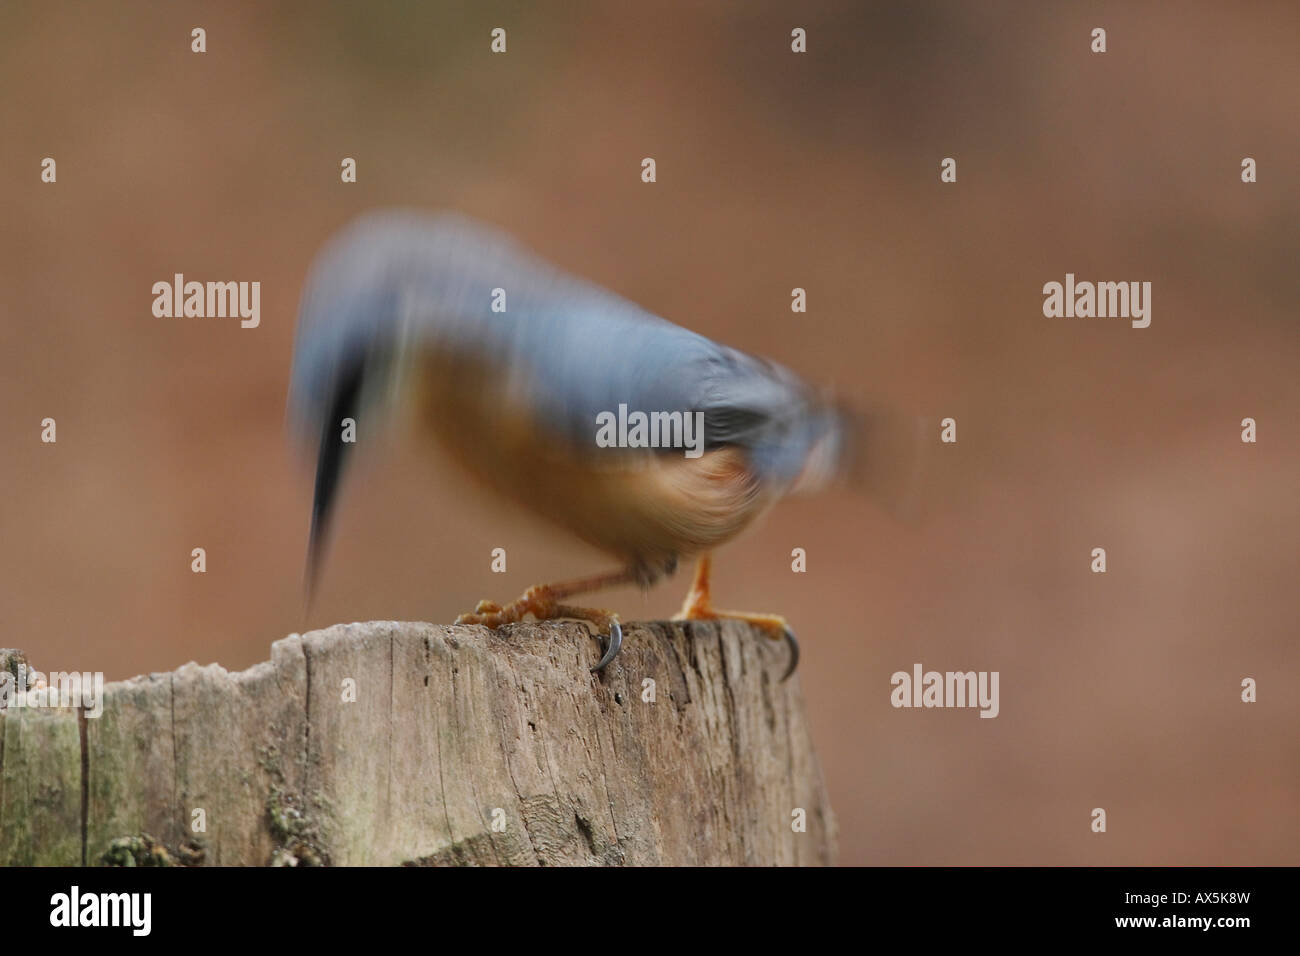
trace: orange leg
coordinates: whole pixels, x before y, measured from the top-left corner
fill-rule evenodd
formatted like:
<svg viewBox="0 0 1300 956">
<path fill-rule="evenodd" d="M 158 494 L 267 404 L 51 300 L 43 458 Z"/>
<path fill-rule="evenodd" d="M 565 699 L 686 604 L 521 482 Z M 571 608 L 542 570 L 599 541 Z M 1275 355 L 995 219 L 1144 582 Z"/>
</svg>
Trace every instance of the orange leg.
<svg viewBox="0 0 1300 956">
<path fill-rule="evenodd" d="M 685 620 L 708 619 L 714 616 L 711 607 L 711 554 L 706 553 L 698 558 L 692 584 L 680 612 L 675 616 L 673 620 Z"/>
<path fill-rule="evenodd" d="M 673 620 L 699 620 L 732 619 L 744 621 L 765 630 L 774 639 L 785 639 L 790 648 L 791 660 L 787 670 L 780 680 L 784 681 L 793 673 L 799 661 L 799 649 L 795 635 L 784 618 L 778 615 L 714 609 L 711 599 L 711 554 L 705 553 L 698 560 L 693 581 L 681 610 Z"/>
<path fill-rule="evenodd" d="M 621 650 L 622 632 L 618 614 L 606 610 L 580 607 L 561 603 L 566 598 L 635 580 L 635 573 L 632 569 L 597 575 L 553 585 L 539 585 L 528 588 L 520 598 L 504 606 L 486 600 L 480 601 L 473 612 L 458 615 L 456 625 L 482 624 L 494 630 L 506 624 L 520 622 L 530 613 L 538 621 L 562 618 L 590 621 L 602 629 L 608 628 L 610 635 L 608 647 L 593 671 L 599 671 L 609 664 Z"/>
</svg>

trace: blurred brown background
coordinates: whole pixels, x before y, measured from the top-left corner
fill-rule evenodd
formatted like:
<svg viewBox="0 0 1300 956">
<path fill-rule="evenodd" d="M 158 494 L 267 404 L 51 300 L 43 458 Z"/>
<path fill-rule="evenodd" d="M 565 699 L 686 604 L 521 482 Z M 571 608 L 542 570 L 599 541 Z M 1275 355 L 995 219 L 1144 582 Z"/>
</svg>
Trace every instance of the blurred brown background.
<svg viewBox="0 0 1300 956">
<path fill-rule="evenodd" d="M 447 621 L 481 597 L 510 598 L 530 584 L 605 569 L 602 557 L 485 497 L 426 449 L 400 444 L 350 475 L 319 602 L 304 622 L 301 590 L 310 472 L 286 442 L 284 408 L 298 294 L 316 249 L 356 213 L 379 206 L 451 207 L 504 226 L 548 258 L 699 332 L 777 359 L 852 398 L 879 397 L 957 420 L 959 444 L 941 449 L 954 486 L 920 528 L 897 524 L 848 493 L 791 501 L 719 557 L 715 588 L 721 605 L 786 613 L 806 645 L 800 676 L 839 821 L 844 863 L 1255 864 L 1300 862 L 1300 653 L 1297 649 L 1297 285 L 1300 11 L 1295 4 L 746 3 L 225 4 L 5 4 L 0 13 L 0 646 L 21 646 L 44 668 L 102 670 L 112 679 L 198 660 L 240 669 L 266 658 L 271 641 L 302 628 L 367 618 Z M 891 709 L 889 675 L 912 666 L 1001 671 L 1001 715 Z M 177 271 L 197 280 L 261 280 L 262 327 L 243 331 L 235 319 L 154 319 L 150 286 Z M 1153 324 L 1043 318 L 1041 286 L 1070 272 L 1085 280 L 1151 280 Z M 670 615 L 688 583 L 684 574 L 644 598 L 632 589 L 601 598 L 629 618 Z M 489 574 L 491 548 L 508 548 L 509 574 Z M 489 54 L 492 27 L 508 29 L 509 53 Z M 793 286 L 808 289 L 808 315 L 789 312 Z M 1259 703 L 1239 702 L 1242 677 L 1259 680 Z M 1240 183 L 1241 157 L 1259 161 L 1259 183 Z M 1089 573 L 1090 550 L 1107 548 L 1109 573 Z M 942 157 L 958 159 L 958 183 L 938 182 Z M 791 27 L 808 30 L 808 54 L 790 53 Z M 1089 52 L 1092 27 L 1107 28 L 1109 53 Z M 358 159 L 359 183 L 340 183 L 342 157 Z M 1244 416 L 1259 421 L 1258 445 L 1238 440 Z M 57 185 L 38 181 L 43 156 L 58 160 Z M 1108 834 L 1088 831 L 1094 806 L 1109 811 Z M 58 419 L 57 445 L 38 440 L 43 417 Z M 808 549 L 808 574 L 789 571 L 794 546 Z M 640 183 L 643 156 L 658 160 L 658 183 Z M 192 27 L 207 29 L 208 53 L 190 53 Z M 207 548 L 208 573 L 190 573 L 194 546 Z"/>
</svg>

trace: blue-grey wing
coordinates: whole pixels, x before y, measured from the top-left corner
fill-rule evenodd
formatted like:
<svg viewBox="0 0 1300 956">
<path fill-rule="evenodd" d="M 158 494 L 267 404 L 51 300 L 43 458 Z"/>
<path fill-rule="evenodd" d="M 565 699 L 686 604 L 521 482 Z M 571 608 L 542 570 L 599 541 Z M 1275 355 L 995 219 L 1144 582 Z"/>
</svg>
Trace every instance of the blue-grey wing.
<svg viewBox="0 0 1300 956">
<path fill-rule="evenodd" d="M 671 323 L 606 290 L 563 273 L 499 231 L 456 216 L 387 211 L 363 217 L 338 236 L 318 258 L 304 296 L 294 368 L 294 395 L 330 387 L 357 356 L 424 348 L 462 356 L 494 371 L 477 384 L 523 396 L 549 432 L 579 448 L 594 448 L 598 416 L 626 406 L 630 411 L 703 413 L 705 447 L 742 446 L 771 478 L 793 478 L 829 420 L 819 416 L 820 403 L 806 386 L 781 366 L 721 345 Z"/>
</svg>

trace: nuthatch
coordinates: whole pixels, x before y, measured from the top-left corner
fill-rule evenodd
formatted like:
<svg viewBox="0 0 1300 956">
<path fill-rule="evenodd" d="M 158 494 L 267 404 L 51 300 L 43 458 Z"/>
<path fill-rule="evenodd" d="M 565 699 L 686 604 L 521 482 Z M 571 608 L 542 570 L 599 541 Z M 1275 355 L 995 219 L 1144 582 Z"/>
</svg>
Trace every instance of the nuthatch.
<svg viewBox="0 0 1300 956">
<path fill-rule="evenodd" d="M 791 655 L 787 678 L 798 661 L 798 646 L 783 617 L 713 610 L 709 590 L 710 554 L 791 490 L 816 489 L 840 474 L 888 499 L 908 492 L 910 452 L 915 444 L 910 422 L 889 414 L 858 415 L 813 390 L 784 368 L 711 341 L 540 261 L 503 234 L 456 216 L 383 211 L 360 218 L 329 243 L 314 263 L 301 303 L 290 394 L 292 420 L 316 446 L 316 475 L 307 566 L 308 590 L 314 585 L 338 484 L 353 442 L 343 440 L 345 419 L 353 419 L 358 435 L 370 434 L 401 402 L 414 409 L 417 422 L 478 478 L 619 560 L 619 570 L 563 584 L 533 587 L 504 607 L 485 601 L 456 621 L 497 627 L 524 619 L 582 618 L 610 631 L 608 645 L 594 671 L 604 667 L 620 652 L 622 633 L 617 614 L 565 603 L 597 588 L 632 582 L 646 587 L 675 570 L 679 558 L 699 557 L 696 576 L 678 619 L 742 618 L 788 641 Z"/>
</svg>

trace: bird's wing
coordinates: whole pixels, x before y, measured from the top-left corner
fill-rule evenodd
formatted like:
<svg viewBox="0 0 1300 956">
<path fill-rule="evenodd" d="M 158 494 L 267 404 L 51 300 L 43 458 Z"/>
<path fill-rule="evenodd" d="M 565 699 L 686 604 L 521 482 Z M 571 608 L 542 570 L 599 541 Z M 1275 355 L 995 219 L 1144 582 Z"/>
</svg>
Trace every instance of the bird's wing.
<svg viewBox="0 0 1300 956">
<path fill-rule="evenodd" d="M 488 370 L 477 383 L 481 388 L 501 390 L 528 407 L 555 438 L 594 451 L 598 415 L 626 406 L 629 411 L 703 413 L 706 448 L 742 446 L 773 479 L 793 479 L 819 435 L 835 424 L 810 389 L 787 369 L 719 344 L 672 323 L 604 289 L 564 273 L 500 231 L 458 216 L 385 211 L 358 219 L 323 251 L 309 280 L 300 322 L 313 328 L 298 337 L 299 347 L 328 353 L 295 356 L 295 387 L 313 387 L 306 373 L 342 375 L 327 355 L 365 352 L 347 337 L 367 339 L 366 348 L 422 349 L 472 359 L 475 367 Z"/>
</svg>

